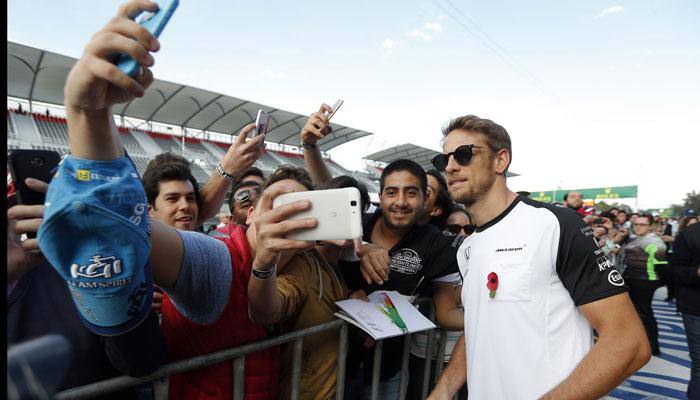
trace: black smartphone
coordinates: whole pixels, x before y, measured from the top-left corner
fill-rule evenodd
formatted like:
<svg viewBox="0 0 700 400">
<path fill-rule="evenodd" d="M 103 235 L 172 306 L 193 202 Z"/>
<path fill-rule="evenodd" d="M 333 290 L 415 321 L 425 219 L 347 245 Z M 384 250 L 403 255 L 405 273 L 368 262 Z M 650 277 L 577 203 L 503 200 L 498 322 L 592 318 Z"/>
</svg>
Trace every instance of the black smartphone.
<svg viewBox="0 0 700 400">
<path fill-rule="evenodd" d="M 26 178 L 32 178 L 49 183 L 60 161 L 61 157 L 57 151 L 44 150 L 16 149 L 8 153 L 8 162 L 10 171 L 14 184 L 18 204 L 29 205 L 39 205 L 44 203 L 45 199 L 45 194 L 37 192 L 26 186 L 25 181 Z"/>
</svg>

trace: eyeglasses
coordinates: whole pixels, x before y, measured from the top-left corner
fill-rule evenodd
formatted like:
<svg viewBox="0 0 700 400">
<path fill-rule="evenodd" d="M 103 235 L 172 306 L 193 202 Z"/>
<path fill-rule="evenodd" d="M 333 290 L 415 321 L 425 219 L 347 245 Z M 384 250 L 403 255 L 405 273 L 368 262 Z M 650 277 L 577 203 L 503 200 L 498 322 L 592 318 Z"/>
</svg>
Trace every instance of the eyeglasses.
<svg viewBox="0 0 700 400">
<path fill-rule="evenodd" d="M 459 165 L 464 166 L 468 164 L 472 158 L 473 154 L 473 148 L 480 148 L 483 146 L 471 145 L 466 145 L 460 146 L 454 151 L 447 154 L 439 154 L 433 158 L 431 161 L 434 167 L 440 172 L 444 172 L 449 162 L 449 157 L 453 155 L 455 160 Z"/>
<path fill-rule="evenodd" d="M 252 199 L 258 192 L 258 190 L 256 189 L 245 189 L 236 193 L 234 197 L 234 201 L 240 203 L 242 203 Z"/>
<path fill-rule="evenodd" d="M 455 224 L 449 224 L 445 226 L 445 231 L 449 232 L 453 234 L 459 234 L 460 231 L 464 231 L 465 234 L 468 235 L 472 234 L 475 230 L 476 226 L 472 224 L 463 225 Z"/>
</svg>

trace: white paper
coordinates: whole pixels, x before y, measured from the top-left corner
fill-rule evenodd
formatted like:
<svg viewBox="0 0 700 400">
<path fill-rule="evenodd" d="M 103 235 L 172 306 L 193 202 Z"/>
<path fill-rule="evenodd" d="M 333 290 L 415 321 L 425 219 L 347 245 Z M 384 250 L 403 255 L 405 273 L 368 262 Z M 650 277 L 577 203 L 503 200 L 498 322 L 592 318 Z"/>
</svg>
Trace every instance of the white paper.
<svg viewBox="0 0 700 400">
<path fill-rule="evenodd" d="M 371 335 L 375 339 L 382 339 L 435 328 L 434 324 L 424 316 L 410 303 L 409 298 L 394 291 L 376 291 L 368 296 L 369 302 L 356 299 L 345 300 L 335 303 L 345 312 L 334 314 L 338 317 L 348 321 L 361 328 Z M 390 299 L 408 331 L 404 331 L 379 309 L 384 306 L 385 294 Z"/>
</svg>

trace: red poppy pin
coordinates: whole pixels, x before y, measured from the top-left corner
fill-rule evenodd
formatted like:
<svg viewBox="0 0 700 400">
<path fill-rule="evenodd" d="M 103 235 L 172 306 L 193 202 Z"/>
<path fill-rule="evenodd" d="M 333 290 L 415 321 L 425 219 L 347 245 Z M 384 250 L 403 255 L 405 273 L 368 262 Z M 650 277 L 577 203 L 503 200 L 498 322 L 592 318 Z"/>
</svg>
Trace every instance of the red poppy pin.
<svg viewBox="0 0 700 400">
<path fill-rule="evenodd" d="M 491 272 L 487 277 L 487 285 L 486 285 L 490 292 L 489 291 L 489 296 L 492 300 L 495 297 L 497 288 L 498 288 L 498 276 L 495 272 Z"/>
</svg>

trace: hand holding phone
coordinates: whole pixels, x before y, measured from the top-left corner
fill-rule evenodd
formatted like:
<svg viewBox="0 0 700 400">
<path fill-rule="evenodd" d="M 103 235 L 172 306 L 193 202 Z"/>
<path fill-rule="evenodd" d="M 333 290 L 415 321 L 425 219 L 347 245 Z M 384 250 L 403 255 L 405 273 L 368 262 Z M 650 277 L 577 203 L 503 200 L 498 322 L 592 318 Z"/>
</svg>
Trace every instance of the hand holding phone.
<svg viewBox="0 0 700 400">
<path fill-rule="evenodd" d="M 151 33 L 154 37 L 158 38 L 179 4 L 179 0 L 156 0 L 160 8 L 155 12 L 142 12 L 135 16 L 135 21 L 141 25 Z M 130 56 L 126 54 L 119 54 L 114 62 L 122 72 L 131 77 L 135 77 L 141 65 Z"/>
<path fill-rule="evenodd" d="M 311 202 L 311 208 L 294 215 L 289 220 L 313 218 L 317 221 L 316 226 L 310 229 L 298 230 L 286 235 L 287 239 L 312 241 L 327 240 L 337 240 L 354 239 L 362 236 L 362 217 L 360 193 L 358 188 L 347 188 L 287 193 L 273 199 L 273 208 L 299 200 L 307 200 Z"/>
<path fill-rule="evenodd" d="M 13 205 L 7 211 L 7 276 L 8 282 L 15 281 L 41 262 L 43 258 L 36 235 L 43 221 L 44 205 Z M 32 190 L 43 195 L 48 191 L 48 184 L 32 178 L 27 178 L 24 183 Z M 16 193 L 8 197 L 8 206 L 16 202 Z M 22 235 L 26 235 L 27 239 L 23 241 L 21 239 Z"/>
<path fill-rule="evenodd" d="M 335 103 L 332 108 L 332 111 L 328 112 L 326 112 L 326 116 L 329 121 L 335 114 L 344 102 L 342 99 L 338 99 Z"/>
<path fill-rule="evenodd" d="M 338 100 L 333 108 L 323 102 L 317 112 L 311 114 L 301 131 L 301 141 L 302 145 L 312 146 L 316 144 L 317 141 L 322 139 L 332 131 L 329 121 L 329 118 L 335 113 L 342 103 L 342 100 Z"/>
<path fill-rule="evenodd" d="M 60 161 L 60 156 L 58 152 L 46 150 L 15 149 L 10 152 L 8 156 L 8 163 L 15 190 L 18 205 L 39 205 L 44 203 L 45 199 L 45 194 L 36 191 L 26 185 L 26 178 L 32 178 L 44 182 L 50 182 L 53 175 L 54 170 L 58 165 Z"/>
</svg>

